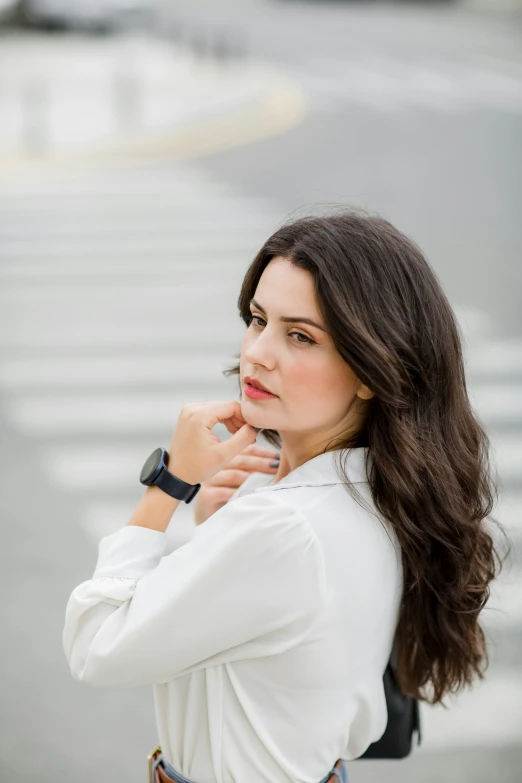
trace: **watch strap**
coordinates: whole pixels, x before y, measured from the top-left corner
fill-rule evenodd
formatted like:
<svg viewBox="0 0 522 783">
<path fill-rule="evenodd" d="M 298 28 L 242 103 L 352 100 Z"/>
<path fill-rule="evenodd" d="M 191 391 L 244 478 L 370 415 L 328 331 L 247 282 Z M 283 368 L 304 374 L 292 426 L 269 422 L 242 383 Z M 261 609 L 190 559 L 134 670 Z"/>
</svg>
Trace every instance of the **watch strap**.
<svg viewBox="0 0 522 783">
<path fill-rule="evenodd" d="M 171 496 L 177 499 L 182 500 L 186 503 L 190 503 L 194 498 L 201 487 L 201 484 L 191 485 L 178 478 L 173 474 L 164 468 L 154 482 L 154 485 L 158 487 Z"/>
</svg>

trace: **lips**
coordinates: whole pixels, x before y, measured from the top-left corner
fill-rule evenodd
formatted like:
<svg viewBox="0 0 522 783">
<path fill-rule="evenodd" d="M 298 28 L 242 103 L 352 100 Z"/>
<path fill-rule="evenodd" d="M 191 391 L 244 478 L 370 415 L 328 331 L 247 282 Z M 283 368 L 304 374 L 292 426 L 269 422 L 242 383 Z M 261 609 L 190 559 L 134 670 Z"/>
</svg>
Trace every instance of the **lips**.
<svg viewBox="0 0 522 783">
<path fill-rule="evenodd" d="M 261 382 L 254 378 L 248 377 L 250 376 L 245 376 L 244 381 L 255 388 L 260 389 L 270 394 L 273 394 L 268 388 L 264 386 Z"/>
</svg>

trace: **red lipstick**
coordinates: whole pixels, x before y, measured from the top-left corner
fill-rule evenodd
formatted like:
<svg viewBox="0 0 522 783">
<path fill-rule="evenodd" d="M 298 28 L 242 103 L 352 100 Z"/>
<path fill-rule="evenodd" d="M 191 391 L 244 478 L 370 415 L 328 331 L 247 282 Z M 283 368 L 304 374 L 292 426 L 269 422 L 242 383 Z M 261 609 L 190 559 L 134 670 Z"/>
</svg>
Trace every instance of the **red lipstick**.
<svg viewBox="0 0 522 783">
<path fill-rule="evenodd" d="M 272 394 L 261 382 L 254 378 L 246 375 L 243 379 L 245 383 L 245 394 L 252 399 L 268 399 L 277 397 L 277 395 Z"/>
</svg>

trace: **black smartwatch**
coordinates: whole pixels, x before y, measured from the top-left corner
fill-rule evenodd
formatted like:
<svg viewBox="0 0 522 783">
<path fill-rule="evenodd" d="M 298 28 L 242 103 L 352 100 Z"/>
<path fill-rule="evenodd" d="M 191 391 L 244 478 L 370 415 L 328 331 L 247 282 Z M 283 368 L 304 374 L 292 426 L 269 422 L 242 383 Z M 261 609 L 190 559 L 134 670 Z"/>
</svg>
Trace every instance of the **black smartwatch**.
<svg viewBox="0 0 522 783">
<path fill-rule="evenodd" d="M 169 455 L 165 448 L 159 447 L 153 451 L 146 461 L 141 471 L 140 478 L 140 482 L 147 486 L 157 486 L 172 497 L 190 503 L 196 495 L 201 487 L 201 484 L 192 485 L 178 478 L 167 470 Z"/>
</svg>

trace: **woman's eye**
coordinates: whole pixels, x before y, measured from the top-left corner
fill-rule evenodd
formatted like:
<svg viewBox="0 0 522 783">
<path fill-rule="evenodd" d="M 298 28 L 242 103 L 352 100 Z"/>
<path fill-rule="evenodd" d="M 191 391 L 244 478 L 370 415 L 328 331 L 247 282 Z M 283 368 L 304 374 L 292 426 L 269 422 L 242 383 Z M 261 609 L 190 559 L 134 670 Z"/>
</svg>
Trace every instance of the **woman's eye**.
<svg viewBox="0 0 522 783">
<path fill-rule="evenodd" d="M 297 332 L 290 333 L 304 339 L 297 339 L 296 342 L 301 344 L 308 343 L 312 344 L 316 342 L 304 334 Z M 247 326 L 254 320 L 260 321 L 265 324 L 265 320 L 257 316 L 251 314 L 251 315 L 247 317 Z M 254 325 L 259 325 L 258 323 Z"/>
</svg>

